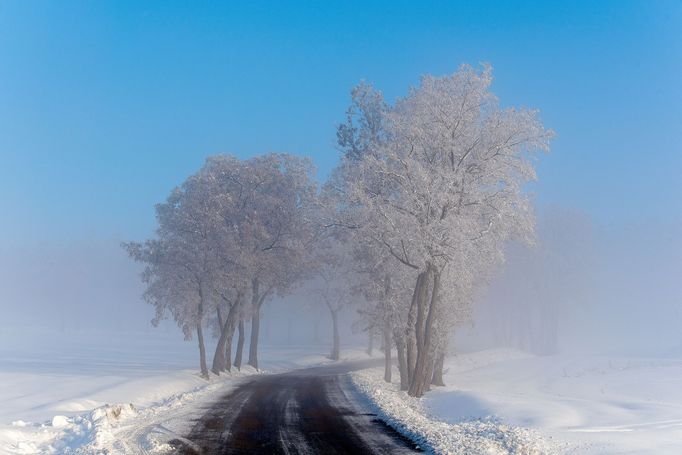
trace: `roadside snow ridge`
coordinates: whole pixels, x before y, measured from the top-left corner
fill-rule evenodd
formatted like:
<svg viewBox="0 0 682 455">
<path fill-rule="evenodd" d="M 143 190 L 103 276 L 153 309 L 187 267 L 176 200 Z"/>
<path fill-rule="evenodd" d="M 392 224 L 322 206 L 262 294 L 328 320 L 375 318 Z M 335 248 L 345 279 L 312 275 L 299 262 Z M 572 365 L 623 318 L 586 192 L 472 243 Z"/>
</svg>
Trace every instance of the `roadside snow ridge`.
<svg viewBox="0 0 682 455">
<path fill-rule="evenodd" d="M 494 419 L 471 420 L 452 424 L 432 419 L 427 416 L 420 399 L 408 396 L 406 392 L 400 391 L 397 383 L 388 384 L 383 379 L 383 369 L 380 368 L 351 373 L 352 382 L 360 392 L 367 398 L 379 417 L 399 432 L 415 441 L 425 451 L 439 454 L 466 455 L 484 454 L 489 455 L 515 454 L 524 455 L 536 455 L 556 453 L 549 443 L 534 430 L 502 424 Z"/>
</svg>

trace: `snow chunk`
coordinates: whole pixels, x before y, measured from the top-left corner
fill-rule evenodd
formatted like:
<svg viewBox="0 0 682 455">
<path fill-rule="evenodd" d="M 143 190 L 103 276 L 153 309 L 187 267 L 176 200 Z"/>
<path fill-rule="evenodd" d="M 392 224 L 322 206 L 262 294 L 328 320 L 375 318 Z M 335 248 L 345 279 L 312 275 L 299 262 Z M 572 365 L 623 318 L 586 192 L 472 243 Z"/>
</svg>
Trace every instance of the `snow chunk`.
<svg viewBox="0 0 682 455">
<path fill-rule="evenodd" d="M 66 426 L 70 423 L 68 418 L 66 416 L 58 415 L 57 415 L 52 418 L 51 426 L 57 428 L 61 428 Z"/>
</svg>

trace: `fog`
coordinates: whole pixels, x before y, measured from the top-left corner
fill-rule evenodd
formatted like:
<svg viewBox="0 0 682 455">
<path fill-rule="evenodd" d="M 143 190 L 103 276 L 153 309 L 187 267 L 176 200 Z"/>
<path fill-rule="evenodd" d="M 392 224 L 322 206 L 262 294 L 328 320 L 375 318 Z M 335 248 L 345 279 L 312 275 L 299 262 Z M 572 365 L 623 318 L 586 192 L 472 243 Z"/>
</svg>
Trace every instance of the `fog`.
<svg viewBox="0 0 682 455">
<path fill-rule="evenodd" d="M 539 208 L 536 245 L 509 245 L 507 261 L 498 268 L 488 287 L 478 293 L 472 320 L 457 328 L 453 348 L 463 350 L 494 346 L 512 346 L 543 354 L 563 353 L 641 355 L 682 355 L 682 276 L 682 223 L 634 223 L 623 226 L 596 222 L 583 211 L 551 205 Z M 97 337 L 99 333 L 111 334 L 132 333 L 178 342 L 182 336 L 172 322 L 166 321 L 159 327 L 151 327 L 153 309 L 141 299 L 144 288 L 139 279 L 140 267 L 128 259 L 117 238 L 93 240 L 59 245 L 46 244 L 19 248 L 5 247 L 0 253 L 0 284 L 3 313 L 0 330 L 19 345 L 27 334 L 39 333 L 53 337 Z M 330 343 L 330 317 L 325 309 L 308 295 L 295 293 L 289 297 L 271 301 L 264 312 L 263 341 L 267 344 L 318 344 L 325 349 Z M 368 338 L 353 327 L 358 307 L 351 306 L 344 310 L 342 343 L 348 346 L 365 346 Z"/>
<path fill-rule="evenodd" d="M 403 2 L 65 2 L 0 0 L 0 453 L 206 453 L 246 447 L 274 452 L 367 452 L 490 453 L 681 454 L 682 446 L 682 1 L 512 2 L 487 1 Z"/>
<path fill-rule="evenodd" d="M 642 355 L 680 355 L 682 348 L 682 339 L 679 328 L 682 318 L 680 307 L 682 292 L 682 242 L 678 234 L 682 226 L 679 222 L 654 224 L 643 222 L 628 225 L 598 224 L 583 211 L 550 206 L 540 210 L 537 243 L 534 247 L 510 245 L 507 261 L 497 272 L 488 289 L 481 292 L 473 322 L 459 336 L 459 342 L 470 345 L 507 345 L 542 354 L 556 353 Z"/>
<path fill-rule="evenodd" d="M 681 120 L 679 9 L 661 5 L 567 5 L 559 12 L 547 5 L 495 8 L 454 3 L 430 8 L 358 8 L 350 3 L 332 12 L 296 6 L 243 9 L 212 6 L 190 9 L 169 4 L 159 8 L 159 21 L 150 10 L 129 5 L 110 10 L 78 5 L 42 8 L 15 3 L 0 10 L 0 74 L 3 83 L 0 92 L 0 209 L 0 332 L 12 338 L 9 347 L 19 347 L 34 331 L 58 338 L 76 334 L 133 333 L 187 342 L 172 320 L 153 328 L 154 308 L 142 300 L 141 266 L 128 258 L 120 243 L 153 238 L 156 225 L 154 207 L 213 155 L 230 153 L 243 160 L 277 149 L 311 159 L 317 169 L 315 183 L 322 184 L 342 157 L 336 129 L 349 115 L 350 90 L 361 80 L 375 85 L 388 106 L 415 90 L 423 74 L 450 75 L 463 63 L 491 62 L 490 88 L 502 108 L 530 106 L 546 128 L 554 130 L 549 152 L 531 160 L 539 178 L 528 187 L 538 217 L 535 247 L 508 243 L 506 261 L 495 269 L 487 284 L 478 283 L 471 318 L 454 327 L 453 351 L 500 345 L 517 347 L 540 354 L 581 353 L 675 354 L 682 351 L 678 328 L 682 322 L 682 222 L 679 125 Z M 263 337 L 273 343 L 317 343 L 327 350 L 331 329 L 329 312 L 311 297 L 294 291 L 284 298 L 274 296 L 263 311 Z M 368 337 L 356 329 L 358 305 L 350 305 L 342 311 L 342 345 L 365 345 Z M 291 23 L 279 19 L 290 14 L 297 18 Z"/>
<path fill-rule="evenodd" d="M 58 246 L 50 243 L 20 248 L 8 247 L 0 251 L 0 283 L 3 317 L 0 321 L 0 337 L 4 342 L 3 351 L 25 352 L 26 348 L 36 349 L 36 336 L 41 343 L 54 343 L 91 340 L 99 346 L 109 344 L 100 340 L 106 337 L 113 348 L 120 342 L 120 338 L 130 334 L 148 341 L 157 340 L 175 345 L 185 343 L 194 354 L 195 340 L 183 341 L 182 334 L 172 321 L 164 320 L 158 328 L 151 325 L 154 309 L 141 298 L 145 288 L 140 280 L 141 267 L 130 259 L 120 246 L 121 240 L 109 238 L 67 243 Z M 302 292 L 296 292 L 291 296 L 267 302 L 263 317 L 262 335 L 264 344 L 283 345 L 317 344 L 325 352 L 330 342 L 331 320 L 327 310 Z M 356 308 L 350 307 L 342 315 L 341 332 L 347 346 L 367 345 L 367 337 L 353 327 Z"/>
<path fill-rule="evenodd" d="M 139 268 L 127 258 L 115 239 L 82 241 L 57 245 L 50 243 L 21 247 L 5 247 L 0 254 L 0 284 L 4 309 L 3 328 L 15 327 L 56 330 L 62 332 L 70 332 L 88 329 L 107 329 L 117 331 L 126 331 L 148 329 L 151 312 L 141 299 L 143 287 L 139 279 Z"/>
</svg>

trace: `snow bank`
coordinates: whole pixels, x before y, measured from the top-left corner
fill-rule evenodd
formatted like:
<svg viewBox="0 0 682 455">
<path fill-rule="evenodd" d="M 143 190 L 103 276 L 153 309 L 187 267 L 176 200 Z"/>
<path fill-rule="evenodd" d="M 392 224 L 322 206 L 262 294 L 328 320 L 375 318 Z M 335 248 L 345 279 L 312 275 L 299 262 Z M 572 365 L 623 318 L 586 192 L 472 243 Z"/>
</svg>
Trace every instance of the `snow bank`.
<svg viewBox="0 0 682 455">
<path fill-rule="evenodd" d="M 351 374 L 353 383 L 372 403 L 379 417 L 398 431 L 419 443 L 422 448 L 438 453 L 471 455 L 478 454 L 542 454 L 551 452 L 547 443 L 532 430 L 505 425 L 493 419 L 470 420 L 452 424 L 429 417 L 421 399 L 414 398 L 399 390 L 399 384 L 395 383 L 389 384 L 383 381 L 383 368 L 374 368 Z"/>
<path fill-rule="evenodd" d="M 171 448 L 167 442 L 174 438 L 179 438 L 186 425 L 201 414 L 201 405 L 220 394 L 226 393 L 235 385 L 239 383 L 238 378 L 258 373 L 249 367 L 240 373 L 224 374 L 219 377 L 213 376 L 209 382 L 199 378 L 193 373 L 185 372 L 189 384 L 195 379 L 201 384 L 189 390 L 171 395 L 146 407 L 139 407 L 131 403 L 108 404 L 97 407 L 90 412 L 70 416 L 56 415 L 44 423 L 32 423 L 21 420 L 15 421 L 7 426 L 0 426 L 0 453 L 15 454 L 98 454 L 167 453 Z M 169 390 L 167 385 L 162 384 L 161 389 Z"/>
<path fill-rule="evenodd" d="M 508 424 L 535 428 L 548 437 L 564 442 L 560 449 L 562 453 L 603 454 L 637 453 L 682 454 L 682 360 L 675 358 L 648 358 L 548 356 L 534 356 L 512 350 L 493 350 L 450 357 L 446 363 L 445 388 L 436 388 L 424 398 L 424 407 L 432 415 L 451 424 L 464 417 L 453 409 L 467 408 L 467 418 L 480 418 L 493 416 Z M 476 406 L 465 405 L 476 401 Z"/>
<path fill-rule="evenodd" d="M 317 346 L 263 346 L 260 357 L 264 370 L 258 372 L 246 365 L 241 372 L 212 376 L 209 382 L 197 375 L 195 345 L 178 341 L 176 333 L 142 335 L 86 334 L 45 338 L 27 337 L 20 342 L 13 338 L 0 345 L 0 454 L 110 454 L 165 453 L 171 450 L 169 440 L 182 438 L 192 421 L 203 413 L 204 406 L 237 385 L 248 375 L 282 371 L 330 362 Z M 367 358 L 360 349 L 343 351 L 345 359 Z"/>
<path fill-rule="evenodd" d="M 581 454 L 682 454 L 682 360 L 675 358 L 621 358 L 554 356 L 535 356 L 511 349 L 496 349 L 457 355 L 446 359 L 444 379 L 447 387 L 435 387 L 419 401 L 397 391 L 397 385 L 383 383 L 381 370 L 365 371 L 353 377 L 357 384 L 382 410 L 388 420 L 392 419 L 406 431 L 419 434 L 438 451 L 457 453 L 501 453 L 523 453 L 548 450 L 552 453 Z M 475 447 L 480 432 L 492 436 L 479 439 L 482 449 L 453 449 L 449 442 L 459 438 Z"/>
</svg>

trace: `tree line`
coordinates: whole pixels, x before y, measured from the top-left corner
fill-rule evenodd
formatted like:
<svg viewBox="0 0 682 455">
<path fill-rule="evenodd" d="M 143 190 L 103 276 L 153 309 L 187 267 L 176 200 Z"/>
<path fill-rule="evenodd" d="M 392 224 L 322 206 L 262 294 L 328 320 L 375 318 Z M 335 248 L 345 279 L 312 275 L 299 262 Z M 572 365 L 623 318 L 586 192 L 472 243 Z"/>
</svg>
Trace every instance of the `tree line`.
<svg viewBox="0 0 682 455">
<path fill-rule="evenodd" d="M 362 83 L 353 89 L 344 122 L 337 127 L 337 141 L 342 156 L 327 181 L 318 186 L 310 160 L 287 154 L 273 153 L 244 160 L 228 155 L 209 156 L 202 168 L 171 192 L 166 201 L 156 206 L 158 228 L 154 239 L 123 244 L 132 258 L 145 264 L 142 279 L 146 285 L 145 299 L 156 308 L 155 324 L 170 314 L 188 339 L 197 336 L 202 376 L 209 376 L 204 330 L 210 331 L 218 340 L 210 368 L 216 375 L 242 365 L 246 323 L 251 322 L 248 363 L 257 368 L 260 318 L 264 303 L 275 295 L 284 296 L 303 286 L 329 309 L 333 323 L 332 358 L 339 358 L 338 311 L 350 302 L 357 303 L 361 328 L 382 335 L 385 357 L 385 380 L 392 381 L 392 350 L 396 350 L 401 387 L 413 396 L 421 396 L 434 384 L 442 384 L 443 362 L 454 328 L 469 317 L 474 292 L 485 284 L 495 266 L 504 260 L 505 243 L 513 239 L 532 242 L 534 222 L 531 200 L 523 185 L 536 177 L 533 164 L 536 153 L 548 150 L 552 133 L 541 125 L 536 110 L 501 108 L 490 90 L 491 68 L 462 66 L 456 73 L 443 77 L 426 76 L 402 98 L 390 105 L 372 85 Z"/>
</svg>

